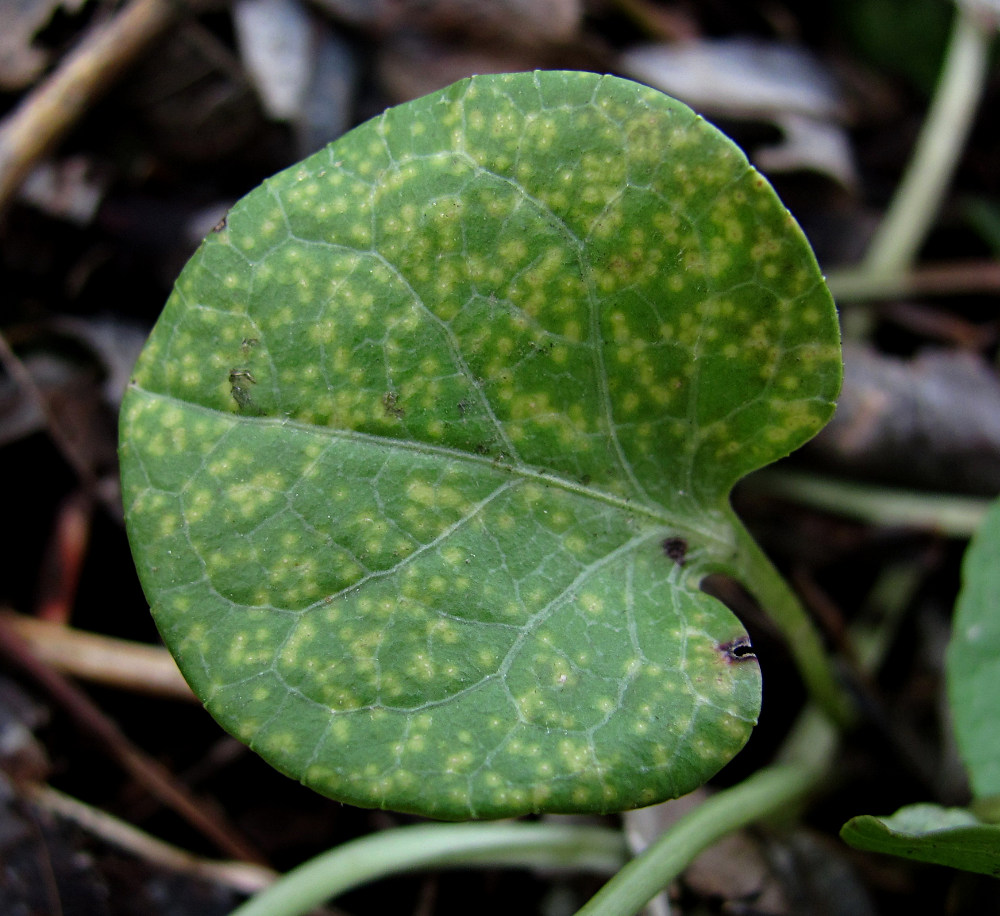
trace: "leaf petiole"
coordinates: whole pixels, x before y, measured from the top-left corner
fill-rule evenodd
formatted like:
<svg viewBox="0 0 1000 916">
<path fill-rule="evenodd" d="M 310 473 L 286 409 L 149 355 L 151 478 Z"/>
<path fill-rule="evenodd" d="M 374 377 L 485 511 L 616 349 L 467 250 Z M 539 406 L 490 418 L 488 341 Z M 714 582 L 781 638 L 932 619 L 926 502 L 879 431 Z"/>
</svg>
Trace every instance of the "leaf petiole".
<svg viewBox="0 0 1000 916">
<path fill-rule="evenodd" d="M 487 864 L 496 867 L 565 867 L 611 875 L 624 864 L 628 852 L 621 832 L 608 828 L 553 823 L 417 824 L 388 830 L 349 842 L 322 854 L 287 873 L 283 878 L 233 911 L 232 916 L 300 916 L 333 897 L 381 877 L 428 867 L 457 867 Z"/>
</svg>

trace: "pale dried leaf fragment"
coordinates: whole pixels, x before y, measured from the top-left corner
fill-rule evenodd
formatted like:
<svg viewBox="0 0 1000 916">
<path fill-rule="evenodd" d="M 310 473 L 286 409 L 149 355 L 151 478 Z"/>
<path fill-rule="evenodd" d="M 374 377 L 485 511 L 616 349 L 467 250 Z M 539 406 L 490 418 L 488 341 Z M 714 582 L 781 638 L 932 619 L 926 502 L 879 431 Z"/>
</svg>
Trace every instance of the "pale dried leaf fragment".
<svg viewBox="0 0 1000 916">
<path fill-rule="evenodd" d="M 868 348 L 850 344 L 844 348 L 845 383 L 834 419 L 809 447 L 812 454 L 833 467 L 902 485 L 934 487 L 959 492 L 995 493 L 1000 487 L 1000 382 L 994 370 L 973 354 L 941 350 L 927 351 L 910 360 L 879 354 Z"/>
<path fill-rule="evenodd" d="M 477 37 L 502 36 L 520 43 L 570 41 L 578 32 L 582 21 L 583 7 L 581 0 L 369 0 L 317 0 L 320 6 L 341 20 L 385 32 L 401 28 L 452 32 L 461 31 Z"/>
<path fill-rule="evenodd" d="M 77 13 L 85 0 L 0 0 L 0 21 L 4 25 L 0 31 L 0 91 L 17 91 L 31 85 L 48 64 L 50 56 L 48 52 L 34 45 L 35 36 L 49 21 L 55 12 L 61 8 L 70 13 Z"/>
<path fill-rule="evenodd" d="M 240 54 L 258 92 L 265 113 L 274 120 L 290 120 L 300 115 L 315 64 L 316 47 L 309 13 L 298 0 L 239 0 L 234 6 L 233 17 Z"/>
<path fill-rule="evenodd" d="M 618 63 L 622 73 L 669 93 L 704 114 L 772 123 L 783 133 L 783 142 L 756 151 L 751 158 L 763 169 L 772 171 L 811 170 L 828 176 L 848 187 L 855 185 L 856 175 L 851 146 L 842 125 L 846 115 L 844 99 L 835 78 L 824 64 L 801 47 L 739 38 L 636 46 L 623 53 Z"/>
</svg>

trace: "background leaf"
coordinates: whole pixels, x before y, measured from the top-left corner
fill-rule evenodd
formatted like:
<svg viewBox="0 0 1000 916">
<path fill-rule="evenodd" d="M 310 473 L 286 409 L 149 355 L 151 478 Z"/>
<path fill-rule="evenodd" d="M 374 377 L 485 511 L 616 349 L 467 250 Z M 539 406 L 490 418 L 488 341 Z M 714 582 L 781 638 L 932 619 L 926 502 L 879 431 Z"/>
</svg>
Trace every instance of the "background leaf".
<svg viewBox="0 0 1000 916">
<path fill-rule="evenodd" d="M 841 837 L 850 845 L 858 849 L 894 855 L 922 862 L 944 865 L 968 871 L 1000 877 L 1000 826 L 980 824 L 970 812 L 957 808 L 944 808 L 931 804 L 916 804 L 902 808 L 891 816 L 881 818 L 865 815 L 852 818 L 841 830 Z"/>
<path fill-rule="evenodd" d="M 136 564 L 159 627 L 189 681 L 218 720 L 279 768 L 336 799 L 448 818 L 508 816 L 529 811 L 604 811 L 639 806 L 687 792 L 712 776 L 746 741 L 759 707 L 759 672 L 738 620 L 697 587 L 706 570 L 730 568 L 737 539 L 727 494 L 736 479 L 806 442 L 829 418 L 841 376 L 835 312 L 807 243 L 772 191 L 733 144 L 679 103 L 627 81 L 578 72 L 480 76 L 387 112 L 247 195 L 187 265 L 138 365 L 122 414 L 123 485 Z"/>
<path fill-rule="evenodd" d="M 989 511 L 967 549 L 962 566 L 963 583 L 956 604 L 951 637 L 946 657 L 946 672 L 949 700 L 957 743 L 968 772 L 974 795 L 981 798 L 1000 794 L 1000 715 L 995 690 L 1000 678 L 1000 501 Z"/>
</svg>

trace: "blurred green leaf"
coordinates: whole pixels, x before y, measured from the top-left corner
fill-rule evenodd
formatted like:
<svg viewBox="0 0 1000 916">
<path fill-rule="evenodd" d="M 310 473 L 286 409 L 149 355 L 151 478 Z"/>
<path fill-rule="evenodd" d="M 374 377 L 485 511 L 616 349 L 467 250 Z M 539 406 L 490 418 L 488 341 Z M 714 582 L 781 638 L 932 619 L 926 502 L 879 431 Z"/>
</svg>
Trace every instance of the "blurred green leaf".
<svg viewBox="0 0 1000 916">
<path fill-rule="evenodd" d="M 990 249 L 994 256 L 1000 256 L 1000 203 L 983 196 L 967 198 L 962 205 L 963 214 L 973 229 Z"/>
<path fill-rule="evenodd" d="M 970 543 L 963 560 L 961 589 L 957 600 L 946 658 L 946 672 L 949 701 L 957 744 L 969 774 L 974 796 L 981 797 L 1000 795 L 1000 708 L 995 691 L 1000 683 L 1000 501 L 991 508 Z"/>
<path fill-rule="evenodd" d="M 840 382 L 839 335 L 834 308 L 807 243 L 766 182 L 733 144 L 684 106 L 638 84 L 583 72 L 479 76 L 385 113 L 247 195 L 186 266 L 141 358 L 122 410 L 121 458 L 128 527 L 139 574 L 164 639 L 213 716 L 275 766 L 335 799 L 447 818 L 509 816 L 532 811 L 612 811 L 687 793 L 710 777 L 744 744 L 758 715 L 761 677 L 743 628 L 724 606 L 698 589 L 706 572 L 732 569 L 742 533 L 727 501 L 738 478 L 800 446 L 828 420 Z"/>
<path fill-rule="evenodd" d="M 904 77 L 929 97 L 936 85 L 949 33 L 949 26 L 954 13 L 954 4 L 940 0 L 842 0 L 836 7 L 836 15 L 847 39 L 857 52 L 885 74 Z"/>
<path fill-rule="evenodd" d="M 1000 877 L 1000 826 L 982 824 L 967 810 L 955 808 L 944 808 L 931 804 L 916 804 L 902 808 L 889 817 L 858 816 L 850 819 L 841 830 L 841 839 L 857 849 L 888 854 L 923 862 L 948 866 L 968 871 Z"/>
</svg>

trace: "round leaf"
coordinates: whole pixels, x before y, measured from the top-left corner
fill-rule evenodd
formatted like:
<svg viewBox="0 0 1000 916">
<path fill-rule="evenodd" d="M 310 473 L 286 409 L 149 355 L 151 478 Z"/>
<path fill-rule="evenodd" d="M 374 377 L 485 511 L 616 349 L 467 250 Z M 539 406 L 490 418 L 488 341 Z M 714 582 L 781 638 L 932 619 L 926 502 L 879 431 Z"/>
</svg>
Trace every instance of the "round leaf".
<svg viewBox="0 0 1000 916">
<path fill-rule="evenodd" d="M 129 530 L 139 573 L 161 632 L 191 684 L 221 723 L 279 768 L 335 799 L 449 818 L 508 816 L 531 811 L 609 811 L 644 805 L 691 791 L 718 770 L 746 741 L 760 706 L 759 670 L 738 620 L 697 587 L 707 570 L 728 568 L 737 540 L 727 494 L 737 479 L 802 444 L 828 420 L 839 384 L 839 339 L 833 306 L 802 233 L 734 144 L 673 99 L 627 81 L 585 73 L 554 72 L 477 77 L 394 109 L 270 180 L 242 200 L 186 266 L 138 365 L 122 414 L 122 469 Z"/>
</svg>

